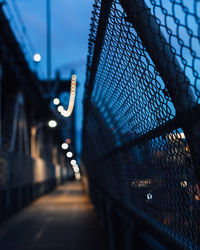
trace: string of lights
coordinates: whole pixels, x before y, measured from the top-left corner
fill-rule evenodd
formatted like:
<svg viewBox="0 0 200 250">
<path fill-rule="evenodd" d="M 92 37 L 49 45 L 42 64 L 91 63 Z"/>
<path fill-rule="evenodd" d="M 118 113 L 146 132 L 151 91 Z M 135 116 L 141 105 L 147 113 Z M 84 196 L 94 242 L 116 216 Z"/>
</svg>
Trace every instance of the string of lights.
<svg viewBox="0 0 200 250">
<path fill-rule="evenodd" d="M 74 108 L 76 93 L 76 87 L 77 81 L 76 83 L 77 76 L 74 74 L 73 73 L 71 80 L 71 86 L 69 102 L 67 110 L 61 105 L 58 104 L 60 104 L 60 100 L 57 98 L 56 97 L 53 101 L 54 105 L 60 105 L 57 108 L 58 112 L 60 112 L 62 116 L 67 117 L 71 116 L 72 113 Z"/>
<path fill-rule="evenodd" d="M 72 168 L 74 172 L 74 175 L 76 180 L 80 180 L 81 178 L 80 168 L 79 167 L 75 159 L 71 159 L 73 160 L 70 160 L 70 163 Z M 71 143 L 71 140 L 69 138 L 65 141 L 67 142 L 62 143 L 61 147 L 63 150 L 67 150 L 69 149 L 69 145 L 67 145 Z M 73 157 L 73 153 L 69 151 L 66 153 L 66 157 L 69 158 L 68 160 L 72 158 Z"/>
<path fill-rule="evenodd" d="M 71 85 L 70 98 L 68 108 L 66 112 L 66 116 L 68 117 L 72 114 L 74 107 L 76 92 L 76 75 L 73 74 L 71 80 Z M 64 109 L 63 113 L 65 111 Z"/>
<path fill-rule="evenodd" d="M 76 94 L 76 86 L 77 82 L 76 81 L 77 77 L 74 73 L 71 78 L 71 83 L 70 96 L 67 111 L 61 104 L 60 99 L 56 97 L 56 98 L 53 99 L 53 104 L 58 107 L 57 108 L 58 111 L 62 116 L 67 117 L 71 116 L 71 115 L 73 111 L 75 102 Z M 80 180 L 81 178 L 81 176 L 80 171 L 75 159 L 72 159 L 73 155 L 74 154 L 70 151 L 66 152 L 66 156 L 70 161 L 72 168 L 74 172 L 75 178 L 76 180 Z M 61 148 L 64 150 L 69 150 L 69 143 L 70 145 L 71 141 L 69 138 L 65 141 L 67 142 L 62 143 Z"/>
</svg>

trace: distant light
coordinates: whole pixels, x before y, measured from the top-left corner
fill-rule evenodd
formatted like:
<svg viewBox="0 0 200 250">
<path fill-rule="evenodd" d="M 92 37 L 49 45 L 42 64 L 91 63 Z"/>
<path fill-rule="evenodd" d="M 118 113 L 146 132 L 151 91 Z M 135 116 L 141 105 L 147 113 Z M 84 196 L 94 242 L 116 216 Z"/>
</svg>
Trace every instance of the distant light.
<svg viewBox="0 0 200 250">
<path fill-rule="evenodd" d="M 76 180 L 80 180 L 81 178 L 81 177 L 80 173 L 75 173 L 75 176 Z"/>
<path fill-rule="evenodd" d="M 69 111 L 65 110 L 64 109 L 61 113 L 61 115 L 62 115 L 67 118 L 67 117 L 71 116 L 69 114 Z"/>
<path fill-rule="evenodd" d="M 53 98 L 55 99 L 53 101 L 54 105 L 58 105 L 60 102 L 61 101 L 57 98 Z"/>
<path fill-rule="evenodd" d="M 68 148 L 68 144 L 66 143 L 64 143 L 61 145 L 62 149 L 66 150 Z"/>
<path fill-rule="evenodd" d="M 55 120 L 51 120 L 48 122 L 48 126 L 52 128 L 53 128 L 57 126 L 57 122 Z"/>
<path fill-rule="evenodd" d="M 190 149 L 188 145 L 186 145 L 185 150 L 186 152 L 190 153 Z"/>
<path fill-rule="evenodd" d="M 72 152 L 67 152 L 66 156 L 69 158 L 71 158 L 73 156 Z"/>
<path fill-rule="evenodd" d="M 66 143 L 69 144 L 71 143 L 71 141 L 68 137 L 68 139 L 66 139 Z"/>
<path fill-rule="evenodd" d="M 41 55 L 38 53 L 34 54 L 34 58 L 33 56 L 34 61 L 38 63 L 39 62 L 41 61 Z"/>
<path fill-rule="evenodd" d="M 152 199 L 152 194 L 150 193 L 147 194 L 147 199 L 150 200 Z"/>
<path fill-rule="evenodd" d="M 75 165 L 76 163 L 76 159 L 75 161 L 74 159 L 70 161 L 71 165 Z"/>
<path fill-rule="evenodd" d="M 75 173 L 79 173 L 79 168 L 76 164 L 75 166 L 74 164 L 73 169 Z"/>
<path fill-rule="evenodd" d="M 72 113 L 74 108 L 76 93 L 76 77 L 77 79 L 76 75 L 72 75 L 71 82 L 71 86 L 70 97 L 68 106 L 66 116 L 67 117 L 71 116 Z"/>
<path fill-rule="evenodd" d="M 181 186 L 183 187 L 187 187 L 187 181 L 185 180 L 186 181 L 181 181 Z"/>
<path fill-rule="evenodd" d="M 179 133 L 179 136 L 178 137 L 182 139 L 186 139 L 184 132 Z"/>
<path fill-rule="evenodd" d="M 61 111 L 61 115 L 65 116 L 63 117 L 68 117 L 68 112 L 66 110 L 62 110 L 64 111 Z"/>
<path fill-rule="evenodd" d="M 171 133 L 168 135 L 166 136 L 171 140 L 176 141 L 182 139 L 186 139 L 184 132 L 179 132 L 181 133 Z"/>
<path fill-rule="evenodd" d="M 61 105 L 59 106 L 58 106 L 57 110 L 60 112 L 62 112 L 64 109 L 62 105 Z"/>
<path fill-rule="evenodd" d="M 195 199 L 199 201 L 200 200 L 200 196 L 197 194 L 196 196 L 195 194 Z"/>
</svg>

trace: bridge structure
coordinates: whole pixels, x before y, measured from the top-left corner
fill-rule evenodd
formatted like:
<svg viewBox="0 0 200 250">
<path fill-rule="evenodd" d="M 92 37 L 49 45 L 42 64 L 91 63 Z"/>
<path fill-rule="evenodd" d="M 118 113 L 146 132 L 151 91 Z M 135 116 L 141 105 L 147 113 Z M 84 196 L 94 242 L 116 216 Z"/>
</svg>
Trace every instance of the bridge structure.
<svg viewBox="0 0 200 250">
<path fill-rule="evenodd" d="M 58 97 L 63 91 L 63 87 L 64 80 L 57 79 L 57 84 L 54 92 L 49 96 L 47 96 L 47 87 L 44 81 L 39 80 L 36 73 L 31 70 L 10 26 L 10 24 L 4 13 L 2 3 L 0 9 L 0 107 L 0 173 L 0 219 L 2 219 L 29 203 L 37 197 L 51 190 L 57 185 L 63 182 L 72 175 L 72 170 L 66 156 L 66 152 L 61 148 L 61 144 L 69 137 L 70 141 L 69 149 L 74 153 L 74 114 L 67 122 L 62 119 L 53 102 L 53 98 Z M 48 122 L 54 119 L 58 124 L 56 128 L 49 127 Z M 66 89 L 66 93 L 70 93 L 70 80 L 65 80 Z"/>
<path fill-rule="evenodd" d="M 67 147 L 76 157 L 75 132 L 75 120 L 74 111 L 70 117 L 65 113 L 70 97 L 70 80 L 61 80 L 58 73 L 55 80 L 40 80 L 27 62 L 1 6 L 0 11 L 0 221 L 0 249 L 54 249 L 59 250 L 68 249 L 87 250 L 176 249 L 200 249 L 200 94 L 200 1 L 194 0 L 189 4 L 184 0 L 163 1 L 159 0 L 94 0 L 89 38 L 86 77 L 84 97 L 84 118 L 82 134 L 81 181 L 69 182 L 80 169 L 69 163 L 72 158 L 66 159 L 66 151 L 61 148 L 62 143 L 67 143 Z M 6 220 L 9 216 L 42 195 L 42 197 L 10 219 Z M 49 120 L 57 120 L 58 126 L 54 128 L 48 126 Z M 54 192 L 44 195 L 55 188 Z M 23 236 L 28 230 L 27 238 Z"/>
</svg>

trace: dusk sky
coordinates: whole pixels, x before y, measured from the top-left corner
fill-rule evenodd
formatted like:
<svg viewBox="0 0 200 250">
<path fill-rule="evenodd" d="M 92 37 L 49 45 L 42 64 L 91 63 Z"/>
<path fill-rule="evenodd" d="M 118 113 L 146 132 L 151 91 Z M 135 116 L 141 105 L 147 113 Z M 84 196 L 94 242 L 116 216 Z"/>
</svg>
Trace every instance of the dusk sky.
<svg viewBox="0 0 200 250">
<path fill-rule="evenodd" d="M 72 0 L 74 1 L 66 0 L 51 0 L 52 24 L 52 73 L 54 74 L 56 69 L 61 69 L 62 76 L 68 76 L 71 69 L 70 64 L 74 67 L 78 75 L 84 73 L 81 71 L 85 71 L 85 62 L 87 54 L 87 48 L 89 28 L 93 0 Z M 40 53 L 42 57 L 41 65 L 43 73 L 46 77 L 46 0 L 17 0 L 16 2 L 33 45 L 36 51 Z"/>
<path fill-rule="evenodd" d="M 69 77 L 72 69 L 76 71 L 79 83 L 76 105 L 77 111 L 77 131 L 80 136 L 82 120 L 82 105 L 83 87 L 85 79 L 86 62 L 88 47 L 88 38 L 93 0 L 51 0 L 51 10 L 52 44 L 52 76 L 54 77 L 57 69 L 60 69 L 62 77 Z M 47 72 L 46 67 L 46 0 L 7 0 L 8 6 L 4 7 L 7 12 L 12 25 L 18 37 L 18 40 L 20 40 L 26 44 L 25 51 L 29 44 L 26 36 L 23 35 L 27 33 L 35 50 L 27 55 L 30 63 L 32 59 L 31 54 L 37 52 L 41 54 L 42 59 L 37 68 L 40 78 L 46 77 Z M 16 7 L 17 7 L 20 13 L 22 19 L 19 23 L 19 16 L 17 16 Z M 24 26 L 26 30 L 24 33 L 19 30 Z"/>
</svg>

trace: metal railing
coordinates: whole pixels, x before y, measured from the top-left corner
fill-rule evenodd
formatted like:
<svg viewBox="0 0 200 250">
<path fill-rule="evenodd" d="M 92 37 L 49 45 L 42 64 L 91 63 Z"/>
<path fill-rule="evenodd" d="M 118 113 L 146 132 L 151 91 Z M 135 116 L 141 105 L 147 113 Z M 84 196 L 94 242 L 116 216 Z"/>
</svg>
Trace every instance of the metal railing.
<svg viewBox="0 0 200 250">
<path fill-rule="evenodd" d="M 83 132 L 83 160 L 86 167 L 92 190 L 99 190 L 93 196 L 95 201 L 99 197 L 109 197 L 110 203 L 117 201 L 124 207 L 128 207 L 130 211 L 162 234 L 182 248 L 191 249 L 198 249 L 200 240 L 200 117 L 199 103 L 200 99 L 200 17 L 197 11 L 200 7 L 200 2 L 195 0 L 188 3 L 184 1 L 138 0 L 131 1 L 127 0 L 96 0 L 93 6 L 93 14 L 89 38 L 89 49 L 85 95 L 84 127 Z"/>
</svg>

